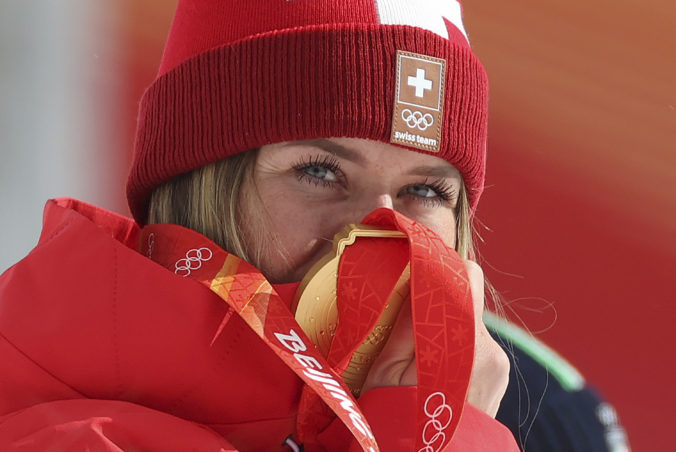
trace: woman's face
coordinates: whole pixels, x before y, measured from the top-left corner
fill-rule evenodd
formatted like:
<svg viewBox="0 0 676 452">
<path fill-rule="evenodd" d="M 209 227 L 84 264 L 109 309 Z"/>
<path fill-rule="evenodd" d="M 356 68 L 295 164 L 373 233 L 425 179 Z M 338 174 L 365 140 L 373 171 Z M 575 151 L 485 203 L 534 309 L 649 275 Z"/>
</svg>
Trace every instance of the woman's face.
<svg viewBox="0 0 676 452">
<path fill-rule="evenodd" d="M 289 142 L 269 145 L 261 147 L 253 172 L 253 177 L 243 185 L 241 203 L 243 238 L 248 247 L 249 255 L 258 257 L 257 266 L 272 283 L 280 283 L 300 281 L 313 264 L 331 250 L 333 236 L 350 223 L 359 223 L 367 214 L 380 207 L 393 209 L 427 226 L 439 235 L 449 247 L 455 247 L 456 235 L 456 217 L 455 210 L 461 185 L 461 175 L 451 164 L 440 158 L 415 152 L 380 142 L 350 138 L 332 138 Z"/>
</svg>

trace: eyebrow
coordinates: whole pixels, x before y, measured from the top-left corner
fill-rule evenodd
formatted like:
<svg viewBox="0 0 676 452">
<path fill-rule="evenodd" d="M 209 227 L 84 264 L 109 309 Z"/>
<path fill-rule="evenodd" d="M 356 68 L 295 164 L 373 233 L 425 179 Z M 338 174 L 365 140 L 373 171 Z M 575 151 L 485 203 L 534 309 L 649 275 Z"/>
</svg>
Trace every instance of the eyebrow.
<svg viewBox="0 0 676 452">
<path fill-rule="evenodd" d="M 325 151 L 331 154 L 352 162 L 360 164 L 365 164 L 365 159 L 358 152 L 326 139 L 320 139 L 313 139 L 290 142 L 283 145 L 283 147 L 292 146 L 314 147 Z"/>
<path fill-rule="evenodd" d="M 412 175 L 426 176 L 444 178 L 450 178 L 457 179 L 459 176 L 459 172 L 454 167 L 448 166 L 419 166 L 411 169 L 408 173 Z"/>
</svg>

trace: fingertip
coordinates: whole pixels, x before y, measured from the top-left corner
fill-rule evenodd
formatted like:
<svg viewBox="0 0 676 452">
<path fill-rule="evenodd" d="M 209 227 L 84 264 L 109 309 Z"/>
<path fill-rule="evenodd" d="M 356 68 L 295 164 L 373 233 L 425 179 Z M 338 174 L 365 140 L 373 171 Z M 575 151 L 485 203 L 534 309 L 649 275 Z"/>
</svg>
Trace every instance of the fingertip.
<svg viewBox="0 0 676 452">
<path fill-rule="evenodd" d="M 475 262 L 471 260 L 466 260 L 464 261 L 470 280 L 475 278 L 483 280 L 483 271 L 481 267 Z"/>
</svg>

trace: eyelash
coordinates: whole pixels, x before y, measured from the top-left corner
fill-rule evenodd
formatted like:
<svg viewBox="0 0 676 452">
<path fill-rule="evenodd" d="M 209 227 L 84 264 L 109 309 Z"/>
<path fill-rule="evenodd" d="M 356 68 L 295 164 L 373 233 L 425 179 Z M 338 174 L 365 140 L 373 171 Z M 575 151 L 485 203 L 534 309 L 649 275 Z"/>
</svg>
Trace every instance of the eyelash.
<svg viewBox="0 0 676 452">
<path fill-rule="evenodd" d="M 411 184 L 414 185 L 421 185 L 426 186 L 433 190 L 437 194 L 436 198 L 415 197 L 426 205 L 439 206 L 452 200 L 456 195 L 456 189 L 443 179 L 430 180 L 426 178 L 421 184 Z"/>
<path fill-rule="evenodd" d="M 306 182 L 318 186 L 329 187 L 344 180 L 344 174 L 340 168 L 339 161 L 333 156 L 326 155 L 322 156 L 309 156 L 303 157 L 294 165 L 291 167 L 295 170 L 297 179 L 301 182 Z M 329 181 L 320 179 L 312 176 L 305 171 L 311 167 L 322 167 L 334 173 L 339 181 Z"/>
<path fill-rule="evenodd" d="M 327 155 L 321 156 L 307 156 L 303 157 L 292 167 L 296 174 L 297 179 L 301 182 L 305 182 L 316 186 L 329 187 L 342 182 L 345 178 L 340 166 L 338 159 L 333 156 Z M 437 207 L 449 202 L 456 196 L 456 190 L 449 183 L 442 179 L 430 180 L 427 177 L 423 182 L 408 185 L 407 188 L 413 186 L 419 185 L 428 187 L 436 193 L 437 197 L 431 198 L 409 195 L 426 206 Z M 310 175 L 305 171 L 311 167 L 322 167 L 332 172 L 336 175 L 337 181 L 328 181 L 317 178 Z"/>
</svg>

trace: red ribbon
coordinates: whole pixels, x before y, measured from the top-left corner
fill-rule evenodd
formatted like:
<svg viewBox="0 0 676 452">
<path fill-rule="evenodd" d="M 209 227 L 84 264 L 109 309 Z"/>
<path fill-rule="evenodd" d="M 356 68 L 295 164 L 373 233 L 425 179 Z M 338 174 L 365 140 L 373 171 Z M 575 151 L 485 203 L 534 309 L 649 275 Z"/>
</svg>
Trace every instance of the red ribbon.
<svg viewBox="0 0 676 452">
<path fill-rule="evenodd" d="M 301 440 L 311 441 L 329 420 L 323 403 L 341 419 L 365 451 L 377 451 L 378 447 L 366 420 L 349 390 L 338 374 L 344 370 L 353 353 L 369 334 L 383 311 L 391 290 L 407 262 L 411 264 L 411 298 L 418 385 L 416 450 L 423 452 L 441 451 L 450 441 L 460 419 L 470 380 L 474 350 L 474 321 L 470 287 L 463 260 L 429 229 L 391 210 L 378 209 L 364 219 L 363 223 L 404 232 L 409 240 L 359 239 L 344 252 L 341 260 L 338 284 L 339 324 L 327 359 L 322 356 L 303 332 L 285 303 L 256 268 L 223 250 L 201 234 L 176 225 L 150 225 L 143 228 L 141 246 L 148 256 L 178 275 L 197 280 L 219 295 L 312 390 L 304 392 L 299 411 L 298 427 Z"/>
<path fill-rule="evenodd" d="M 441 451 L 451 440 L 462 414 L 471 375 L 474 351 L 474 320 L 471 290 L 464 262 L 454 250 L 447 247 L 434 232 L 396 212 L 388 209 L 378 209 L 364 219 L 362 224 L 400 231 L 406 234 L 408 241 L 376 238 L 360 238 L 342 253 L 338 279 L 338 301 L 339 321 L 328 357 L 329 364 L 340 373 L 346 368 L 353 354 L 371 332 L 382 314 L 395 283 L 409 260 L 411 267 L 411 299 L 418 385 L 416 450 L 424 452 Z M 332 416 L 318 404 L 317 396 L 306 390 L 303 394 L 301 405 L 303 413 L 299 414 L 299 429 L 302 439 L 310 440 L 314 439 L 304 430 L 311 430 L 314 424 L 328 425 Z"/>
<path fill-rule="evenodd" d="M 446 246 L 440 237 L 423 225 L 389 209 L 377 209 L 364 220 L 365 224 L 396 229 L 408 235 L 411 272 L 411 304 L 415 343 L 418 388 L 417 395 L 417 428 L 416 449 L 425 452 L 441 451 L 449 443 L 458 425 L 467 395 L 474 357 L 474 323 L 473 306 L 470 285 L 464 262 L 456 251 Z"/>
</svg>

